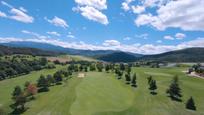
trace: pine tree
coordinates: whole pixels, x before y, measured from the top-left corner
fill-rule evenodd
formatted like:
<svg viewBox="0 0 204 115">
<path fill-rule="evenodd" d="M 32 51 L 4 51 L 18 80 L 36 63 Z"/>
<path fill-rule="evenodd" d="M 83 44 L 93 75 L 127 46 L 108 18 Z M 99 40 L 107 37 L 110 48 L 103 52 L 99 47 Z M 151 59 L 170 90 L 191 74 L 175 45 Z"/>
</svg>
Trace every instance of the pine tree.
<svg viewBox="0 0 204 115">
<path fill-rule="evenodd" d="M 16 86 L 14 89 L 14 90 L 12 94 L 12 98 L 14 99 L 20 95 L 22 94 L 22 90 L 20 86 Z"/>
<path fill-rule="evenodd" d="M 157 89 L 156 81 L 152 79 L 149 84 L 149 90 L 151 90 L 151 94 L 156 94 L 155 90 Z"/>
<path fill-rule="evenodd" d="M 150 76 L 146 79 L 148 80 L 148 83 L 149 85 L 152 80 L 152 76 Z"/>
<path fill-rule="evenodd" d="M 190 97 L 190 100 L 189 98 L 186 104 L 186 108 L 192 110 L 196 110 L 195 102 L 194 101 L 192 97 Z"/>
<path fill-rule="evenodd" d="M 136 77 L 136 73 L 134 73 L 132 80 L 132 85 L 133 87 L 137 87 Z"/>
<path fill-rule="evenodd" d="M 130 84 L 131 78 L 130 79 L 130 74 L 126 74 L 125 76 L 126 80 L 126 83 L 129 84 Z"/>
<path fill-rule="evenodd" d="M 49 87 L 48 89 L 49 84 L 47 79 L 46 79 L 42 74 L 38 80 L 37 85 L 38 88 L 39 86 L 40 90 L 38 91 L 49 91 Z"/>
<path fill-rule="evenodd" d="M 180 97 L 181 98 L 182 97 L 181 90 L 178 83 L 178 78 L 179 77 L 175 76 L 172 81 L 172 82 L 169 87 L 169 90 L 168 88 L 166 92 L 170 97 L 171 99 L 181 101 Z"/>
</svg>

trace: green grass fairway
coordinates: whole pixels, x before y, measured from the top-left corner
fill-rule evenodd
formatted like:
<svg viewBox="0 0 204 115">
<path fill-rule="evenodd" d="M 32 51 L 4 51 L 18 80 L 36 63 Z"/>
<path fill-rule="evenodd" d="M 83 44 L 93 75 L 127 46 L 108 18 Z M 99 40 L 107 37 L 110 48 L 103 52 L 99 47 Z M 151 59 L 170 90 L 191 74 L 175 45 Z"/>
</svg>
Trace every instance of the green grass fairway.
<svg viewBox="0 0 204 115">
<path fill-rule="evenodd" d="M 81 83 L 77 86 L 76 91 L 77 96 L 76 100 L 72 106 L 70 112 L 71 110 L 72 115 L 91 115 L 98 112 L 111 111 L 119 111 L 124 110 L 130 107 L 132 104 L 134 97 L 134 92 L 133 92 L 129 89 L 125 87 L 112 76 L 108 74 L 104 73 L 99 73 L 93 72 L 95 73 L 88 73 Z"/>
<path fill-rule="evenodd" d="M 137 73 L 137 79 L 138 87 L 134 88 L 129 85 L 125 84 L 124 76 L 120 81 L 111 73 L 88 72 L 84 78 L 79 78 L 75 76 L 68 80 L 68 82 L 61 85 L 50 87 L 50 91 L 45 93 L 41 93 L 36 95 L 36 100 L 28 102 L 25 106 L 30 108 L 23 114 L 28 115 L 204 115 L 204 79 L 188 77 L 182 72 L 185 68 L 182 67 L 178 68 L 145 68 L 142 67 L 138 68 L 133 68 L 132 71 Z M 13 103 L 10 98 L 11 98 L 11 93 L 15 85 L 24 85 L 25 81 L 31 81 L 35 82 L 39 78 L 40 74 L 51 74 L 55 71 L 67 67 L 58 66 L 57 69 L 51 70 L 44 70 L 36 72 L 32 72 L 31 74 L 16 78 L 0 81 L 0 103 L 5 111 L 10 112 L 9 104 Z M 165 93 L 174 75 L 178 75 L 183 96 L 182 98 L 183 102 L 172 101 Z M 148 91 L 147 78 L 150 74 L 157 82 L 158 90 L 157 88 L 158 95 L 151 95 L 149 89 Z M 192 111 L 185 109 L 185 101 L 191 96 L 193 96 L 197 107 L 197 111 Z"/>
<path fill-rule="evenodd" d="M 7 112 L 11 111 L 9 107 L 10 104 L 12 103 L 11 96 L 13 90 L 16 85 L 22 86 L 23 89 L 23 87 L 25 82 L 28 81 L 35 83 L 36 83 L 37 80 L 41 74 L 45 75 L 52 74 L 58 70 L 60 70 L 67 67 L 68 66 L 56 66 L 56 69 L 45 69 L 40 71 L 36 71 L 32 72 L 29 74 L 14 78 L 10 79 L 5 79 L 7 80 L 0 81 L 0 107 L 4 109 L 3 110 Z"/>
</svg>

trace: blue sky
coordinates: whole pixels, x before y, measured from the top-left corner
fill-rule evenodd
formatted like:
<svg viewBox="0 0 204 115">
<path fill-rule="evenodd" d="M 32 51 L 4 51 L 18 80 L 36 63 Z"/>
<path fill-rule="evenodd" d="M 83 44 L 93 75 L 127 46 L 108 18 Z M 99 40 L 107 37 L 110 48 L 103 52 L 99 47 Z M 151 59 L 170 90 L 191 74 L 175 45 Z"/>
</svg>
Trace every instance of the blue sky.
<svg viewBox="0 0 204 115">
<path fill-rule="evenodd" d="M 180 0 L 176 1 L 170 0 L 3 0 L 5 1 L 0 0 L 0 42 L 23 41 L 28 41 L 43 42 L 70 48 L 100 50 L 100 49 L 104 50 L 108 49 L 126 51 L 145 54 L 153 54 L 191 47 L 204 47 L 204 0 Z"/>
</svg>

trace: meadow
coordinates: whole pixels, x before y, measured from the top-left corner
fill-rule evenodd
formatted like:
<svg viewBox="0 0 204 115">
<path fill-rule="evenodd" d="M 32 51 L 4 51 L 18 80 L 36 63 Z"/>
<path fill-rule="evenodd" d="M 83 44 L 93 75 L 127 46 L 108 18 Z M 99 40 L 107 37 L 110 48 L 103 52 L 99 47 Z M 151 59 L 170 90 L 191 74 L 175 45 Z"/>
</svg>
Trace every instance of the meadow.
<svg viewBox="0 0 204 115">
<path fill-rule="evenodd" d="M 25 105 L 29 109 L 22 114 L 29 115 L 204 115 L 204 89 L 203 85 L 204 83 L 204 79 L 190 77 L 181 72 L 187 68 L 183 67 L 160 68 L 136 67 L 132 69 L 132 72 L 136 72 L 137 76 L 137 81 L 138 87 L 132 87 L 125 83 L 125 78 L 118 80 L 114 73 L 98 72 L 87 72 L 84 78 L 80 78 L 75 74 L 66 82 L 62 82 L 64 84 L 51 87 L 49 92 L 40 93 L 36 95 L 36 100 L 30 102 Z M 12 111 L 11 110 L 8 105 L 12 103 L 11 96 L 13 89 L 17 84 L 23 86 L 26 81 L 36 82 L 41 74 L 47 75 L 48 74 L 52 74 L 56 71 L 68 67 L 66 66 L 57 66 L 56 69 L 47 70 L 35 71 L 27 75 L 15 78 L 0 81 L 0 107 L 8 113 Z M 166 90 L 170 84 L 171 80 L 177 74 L 179 78 L 179 83 L 181 87 L 183 96 L 182 98 L 183 102 L 172 101 L 166 94 Z M 151 95 L 149 89 L 148 90 L 147 77 L 151 75 L 157 82 L 158 89 L 157 90 L 158 95 Z M 185 101 L 191 96 L 193 96 L 197 109 L 196 111 L 193 111 L 185 109 Z"/>
</svg>

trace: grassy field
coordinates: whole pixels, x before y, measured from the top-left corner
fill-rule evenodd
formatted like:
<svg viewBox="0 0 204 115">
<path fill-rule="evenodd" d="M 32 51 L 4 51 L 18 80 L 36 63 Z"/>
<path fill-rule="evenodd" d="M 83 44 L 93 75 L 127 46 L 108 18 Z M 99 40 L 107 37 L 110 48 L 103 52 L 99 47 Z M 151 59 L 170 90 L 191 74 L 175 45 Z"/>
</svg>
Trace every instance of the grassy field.
<svg viewBox="0 0 204 115">
<path fill-rule="evenodd" d="M 49 92 L 41 93 L 36 96 L 36 100 L 29 102 L 26 106 L 30 108 L 23 114 L 28 115 L 204 115 L 204 79 L 194 78 L 188 77 L 181 72 L 185 68 L 161 68 L 157 69 L 153 68 L 134 68 L 133 71 L 137 73 L 137 79 L 138 87 L 133 89 L 130 85 L 126 85 L 124 78 L 120 80 L 116 79 L 113 74 L 109 73 L 88 72 L 84 78 L 73 77 L 67 81 L 69 82 L 57 86 L 51 87 Z M 37 72 L 33 72 L 30 74 L 25 76 L 7 80 L 0 81 L 0 103 L 3 107 L 5 111 L 10 111 L 8 105 L 11 104 L 11 93 L 15 85 L 23 85 L 25 81 L 36 81 L 40 74 L 50 74 L 57 70 L 44 70 Z M 183 98 L 183 102 L 178 102 L 170 100 L 166 95 L 165 92 L 169 85 L 174 75 L 179 75 L 180 84 L 182 89 Z M 151 74 L 157 82 L 158 90 L 157 89 L 158 95 L 151 95 L 148 89 L 147 80 L 146 78 Z M 185 109 L 185 101 L 191 96 L 193 96 L 198 110 L 196 111 L 192 111 Z M 62 66 L 58 66 L 57 69 L 63 68 Z"/>
</svg>

